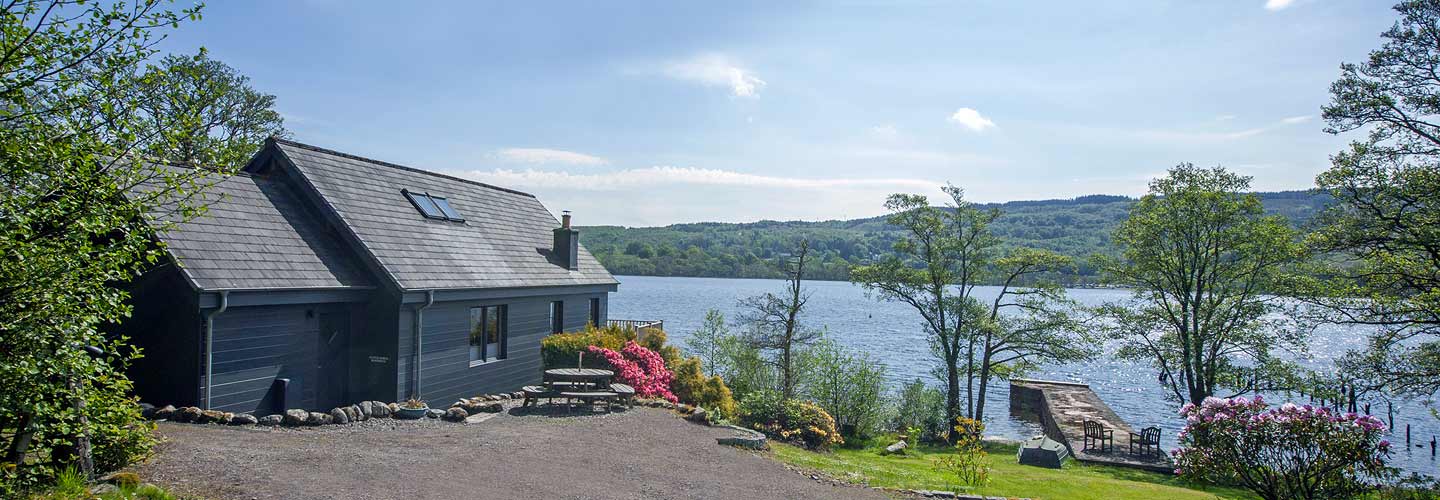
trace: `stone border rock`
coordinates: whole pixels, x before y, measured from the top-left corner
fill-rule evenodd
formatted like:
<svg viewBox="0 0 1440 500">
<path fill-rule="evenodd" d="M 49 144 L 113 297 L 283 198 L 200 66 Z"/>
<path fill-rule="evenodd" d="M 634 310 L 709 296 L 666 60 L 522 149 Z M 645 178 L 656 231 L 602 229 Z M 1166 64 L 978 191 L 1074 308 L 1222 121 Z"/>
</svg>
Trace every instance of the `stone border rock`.
<svg viewBox="0 0 1440 500">
<path fill-rule="evenodd" d="M 286 426 L 295 427 L 330 425 L 342 425 L 377 418 L 390 418 L 400 409 L 399 403 L 375 401 L 364 401 L 352 405 L 334 408 L 327 412 L 313 412 L 302 409 L 288 409 L 281 413 L 259 417 L 246 413 L 239 414 L 191 407 L 176 408 L 173 404 L 158 408 L 150 404 L 140 403 L 142 415 L 145 419 L 187 423 L 232 425 L 237 426 L 256 425 L 266 427 Z M 483 414 L 494 414 L 502 412 L 506 401 L 523 399 L 523 392 L 489 394 L 460 399 L 444 410 L 433 408 L 426 412 L 426 417 L 453 422 L 465 422 L 468 417 Z"/>
<path fill-rule="evenodd" d="M 768 449 L 768 441 L 764 434 L 754 430 L 732 425 L 725 425 L 721 427 L 730 429 L 735 432 L 735 435 L 728 437 L 716 437 L 717 444 L 737 447 L 754 450 L 764 450 Z"/>
</svg>

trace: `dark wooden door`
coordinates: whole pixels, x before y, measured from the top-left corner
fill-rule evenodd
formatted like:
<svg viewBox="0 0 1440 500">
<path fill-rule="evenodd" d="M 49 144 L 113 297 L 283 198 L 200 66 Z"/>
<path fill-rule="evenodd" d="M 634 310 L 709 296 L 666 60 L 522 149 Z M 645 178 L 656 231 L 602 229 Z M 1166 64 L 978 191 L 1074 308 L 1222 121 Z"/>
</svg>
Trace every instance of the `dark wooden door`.
<svg viewBox="0 0 1440 500">
<path fill-rule="evenodd" d="M 346 400 L 348 385 L 348 348 L 350 328 L 350 318 L 348 312 L 342 310 L 319 313 L 319 326 L 316 379 L 314 385 L 316 389 L 316 406 L 323 410 L 351 402 Z"/>
</svg>

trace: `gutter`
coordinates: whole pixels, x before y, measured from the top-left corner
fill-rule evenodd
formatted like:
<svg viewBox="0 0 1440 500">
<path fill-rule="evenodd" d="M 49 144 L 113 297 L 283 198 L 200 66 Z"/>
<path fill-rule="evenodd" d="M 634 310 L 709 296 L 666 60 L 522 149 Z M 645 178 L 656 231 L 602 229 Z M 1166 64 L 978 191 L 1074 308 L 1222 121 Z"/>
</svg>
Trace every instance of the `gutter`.
<svg viewBox="0 0 1440 500">
<path fill-rule="evenodd" d="M 424 304 L 415 306 L 413 318 L 414 322 L 413 329 L 415 338 L 414 345 L 414 358 L 412 362 L 415 372 L 415 378 L 414 385 L 412 389 L 412 397 L 419 399 L 422 393 L 421 389 L 423 361 L 423 311 L 433 305 L 434 301 L 435 291 L 432 289 L 426 291 L 426 300 Z"/>
<path fill-rule="evenodd" d="M 204 335 L 205 365 L 205 385 L 203 405 L 206 410 L 211 409 L 213 382 L 213 338 L 214 318 L 227 310 L 228 305 L 229 290 L 219 290 L 220 303 L 218 308 L 205 314 Z"/>
</svg>

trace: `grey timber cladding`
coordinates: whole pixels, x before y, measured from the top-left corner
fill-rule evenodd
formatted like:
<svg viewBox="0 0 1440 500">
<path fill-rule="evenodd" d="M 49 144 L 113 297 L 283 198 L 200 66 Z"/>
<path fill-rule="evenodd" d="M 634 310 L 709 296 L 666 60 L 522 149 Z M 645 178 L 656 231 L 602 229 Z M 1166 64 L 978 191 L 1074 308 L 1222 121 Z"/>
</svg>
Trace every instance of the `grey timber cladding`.
<svg viewBox="0 0 1440 500">
<path fill-rule="evenodd" d="M 578 270 L 569 271 L 552 256 L 553 231 L 560 223 L 534 196 L 430 172 L 362 158 L 297 143 L 278 140 L 274 142 L 287 161 L 319 195 L 391 278 L 403 289 L 490 288 L 614 284 L 618 282 L 581 246 Z M 427 219 L 400 193 L 404 189 L 445 197 L 464 218 L 464 222 Z"/>
<path fill-rule="evenodd" d="M 438 302 L 423 312 L 423 352 L 421 394 L 433 407 L 444 407 L 459 398 L 488 393 L 513 391 L 525 385 L 540 383 L 542 378 L 540 344 L 542 339 L 550 333 L 549 305 L 551 301 L 561 300 L 565 302 L 564 326 L 566 331 L 582 330 L 588 321 L 589 298 L 598 298 L 602 303 L 602 322 L 607 294 L 581 294 L 577 295 L 552 295 L 521 298 L 472 301 Z M 506 358 L 471 367 L 469 355 L 470 308 L 502 304 L 508 307 L 508 350 Z M 414 374 L 412 365 L 414 352 L 413 307 L 404 307 L 400 313 L 397 351 L 396 389 L 395 400 L 402 400 L 412 395 Z"/>
<path fill-rule="evenodd" d="M 350 252 L 314 213 L 306 208 L 297 192 L 283 180 L 241 173 L 221 179 L 202 195 L 209 208 L 205 215 L 179 224 L 160 235 L 189 281 L 199 290 L 364 287 L 372 285 Z"/>
</svg>

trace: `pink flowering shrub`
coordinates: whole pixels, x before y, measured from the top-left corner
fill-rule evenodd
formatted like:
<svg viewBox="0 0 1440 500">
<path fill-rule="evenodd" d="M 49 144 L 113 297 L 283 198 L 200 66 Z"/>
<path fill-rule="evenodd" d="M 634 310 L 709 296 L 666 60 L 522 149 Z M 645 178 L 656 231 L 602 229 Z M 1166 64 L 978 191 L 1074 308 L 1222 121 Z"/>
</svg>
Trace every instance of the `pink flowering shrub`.
<svg viewBox="0 0 1440 500">
<path fill-rule="evenodd" d="M 1230 399 L 1208 398 L 1200 405 L 1187 404 L 1179 411 L 1188 423 L 1179 435 L 1181 447 L 1173 452 L 1179 476 L 1216 483 L 1241 485 L 1266 499 L 1308 499 L 1351 498 L 1364 493 L 1395 471 L 1385 465 L 1391 444 L 1382 438 L 1386 426 L 1373 416 L 1350 413 L 1341 414 L 1308 405 L 1300 406 L 1287 403 L 1273 410 L 1258 396 L 1252 400 L 1241 397 Z"/>
<path fill-rule="evenodd" d="M 673 403 L 679 401 L 670 389 L 673 375 L 666 367 L 663 358 L 657 353 L 632 341 L 628 341 L 620 352 L 597 346 L 589 346 L 588 352 L 603 357 L 616 372 L 617 381 L 632 386 L 639 397 L 660 397 Z"/>
</svg>

